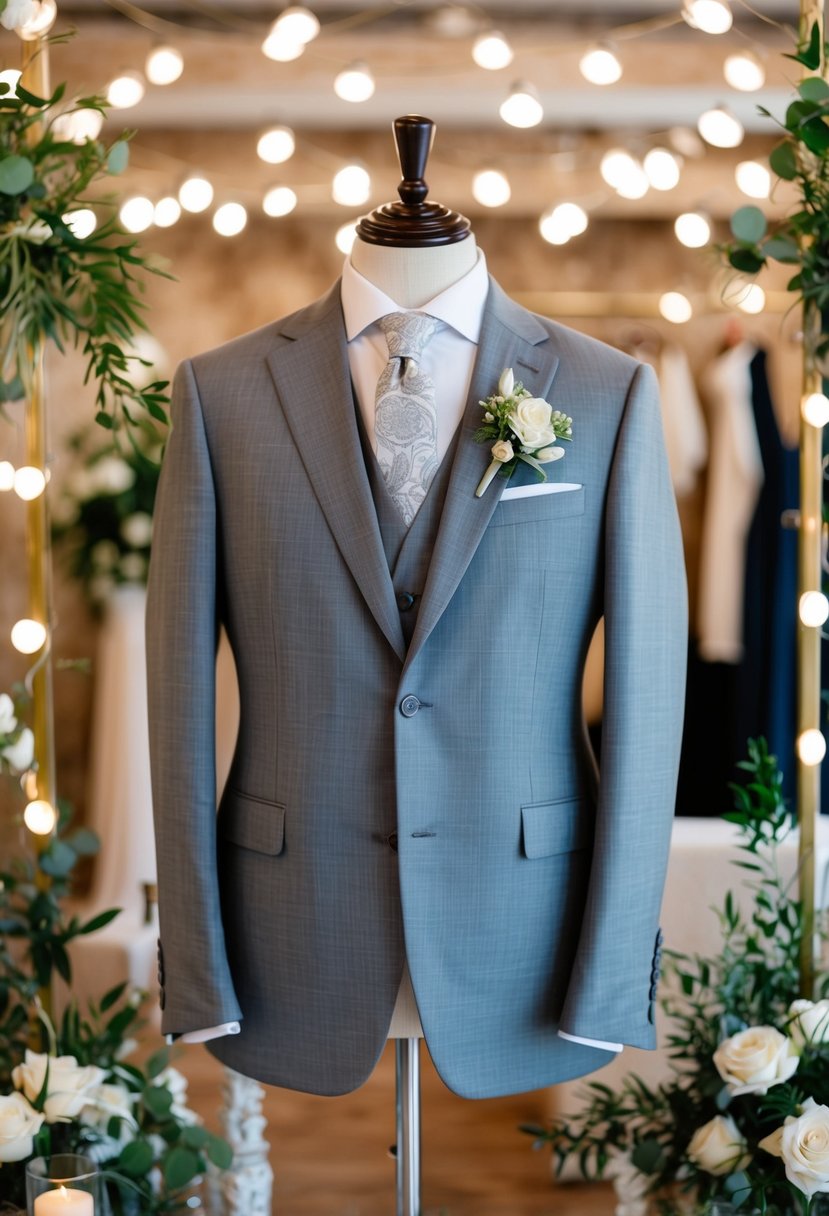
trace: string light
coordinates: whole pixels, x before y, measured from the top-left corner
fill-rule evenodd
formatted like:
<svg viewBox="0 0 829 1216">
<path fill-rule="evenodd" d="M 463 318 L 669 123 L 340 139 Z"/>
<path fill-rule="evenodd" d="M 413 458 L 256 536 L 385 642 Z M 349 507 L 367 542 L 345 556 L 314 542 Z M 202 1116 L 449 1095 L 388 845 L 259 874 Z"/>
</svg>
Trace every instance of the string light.
<svg viewBox="0 0 829 1216">
<path fill-rule="evenodd" d="M 5 69 L 0 72 L 0 83 L 5 84 L 9 86 L 9 91 L 2 95 L 6 99 L 16 98 L 16 89 L 22 74 L 21 70 L 13 69 Z"/>
<path fill-rule="evenodd" d="M 740 91 L 747 92 L 757 91 L 764 86 L 766 74 L 764 66 L 759 56 L 751 50 L 745 50 L 728 56 L 725 60 L 723 70 L 725 79 L 730 86 Z"/>
<path fill-rule="evenodd" d="M 558 205 L 543 216 L 539 222 L 539 229 L 542 236 L 547 242 L 556 245 L 566 244 L 570 239 L 583 233 L 588 225 L 588 217 L 584 209 L 572 202 L 566 202 Z"/>
<path fill-rule="evenodd" d="M 802 732 L 797 739 L 797 752 L 802 763 L 808 767 L 813 767 L 821 763 L 826 753 L 826 741 L 819 729 L 811 728 Z"/>
<path fill-rule="evenodd" d="M 371 182 L 369 174 L 364 167 L 354 164 L 346 166 L 335 175 L 332 185 L 332 196 L 335 202 L 344 206 L 358 206 L 367 202 L 371 191 Z"/>
<path fill-rule="evenodd" d="M 145 86 L 144 79 L 138 72 L 126 72 L 112 80 L 107 88 L 106 95 L 109 105 L 118 109 L 126 109 L 131 108 L 140 103 L 145 94 Z"/>
<path fill-rule="evenodd" d="M 11 491 L 14 486 L 14 478 L 15 470 L 13 465 L 7 461 L 0 461 L 0 492 L 6 492 Z"/>
<path fill-rule="evenodd" d="M 37 799 L 28 803 L 24 810 L 23 817 L 26 827 L 35 835 L 49 835 L 55 828 L 57 821 L 57 815 L 54 809 L 48 801 Z"/>
<path fill-rule="evenodd" d="M 804 626 L 815 628 L 822 626 L 829 618 L 829 600 L 821 591 L 809 591 L 802 594 L 799 601 L 799 618 Z"/>
<path fill-rule="evenodd" d="M 601 86 L 609 85 L 617 82 L 622 77 L 622 65 L 612 46 L 608 43 L 601 43 L 590 48 L 581 58 L 579 65 L 582 76 L 590 83 Z"/>
<path fill-rule="evenodd" d="M 668 138 L 671 146 L 684 157 L 691 159 L 698 159 L 705 155 L 705 146 L 696 131 L 691 128 L 682 126 L 675 126 L 668 131 Z"/>
<path fill-rule="evenodd" d="M 620 197 L 630 200 L 636 200 L 644 197 L 651 185 L 647 175 L 641 165 L 633 160 L 633 166 L 616 189 Z"/>
<path fill-rule="evenodd" d="M 161 228 L 167 228 L 173 226 L 180 218 L 182 209 L 178 200 L 172 196 L 165 196 L 157 202 L 154 209 L 153 220 L 154 224 Z"/>
<path fill-rule="evenodd" d="M 304 53 L 305 47 L 303 43 L 289 40 L 277 27 L 275 22 L 273 28 L 261 45 L 261 50 L 266 57 L 277 62 L 289 62 L 298 58 Z"/>
<path fill-rule="evenodd" d="M 238 235 L 245 227 L 247 223 L 247 212 L 244 206 L 237 202 L 229 202 L 220 206 L 213 215 L 212 223 L 215 231 L 220 235 L 227 237 Z"/>
<path fill-rule="evenodd" d="M 119 212 L 119 218 L 122 226 L 128 233 L 139 233 L 148 229 L 153 223 L 155 210 L 154 205 L 150 199 L 144 196 L 135 196 L 126 200 L 122 205 Z"/>
<path fill-rule="evenodd" d="M 85 107 L 58 116 L 54 121 L 53 130 L 58 137 L 78 144 L 82 144 L 89 140 L 97 139 L 103 125 L 103 114 L 98 110 Z"/>
<path fill-rule="evenodd" d="M 257 154 L 261 160 L 271 164 L 280 164 L 288 160 L 294 153 L 296 144 L 293 131 L 288 127 L 280 125 L 269 129 L 262 134 L 257 143 Z"/>
<path fill-rule="evenodd" d="M 726 0 L 684 0 L 682 8 L 682 17 L 693 28 L 710 34 L 717 35 L 725 33 L 731 28 L 733 21 L 731 10 Z"/>
<path fill-rule="evenodd" d="M 10 636 L 12 644 L 19 653 L 26 654 L 34 654 L 42 648 L 46 640 L 47 630 L 43 624 L 32 619 L 24 618 L 17 621 L 12 628 Z"/>
<path fill-rule="evenodd" d="M 337 248 L 345 255 L 349 255 L 356 239 L 357 226 L 356 222 L 350 222 L 341 226 L 337 231 L 335 237 L 335 241 Z"/>
<path fill-rule="evenodd" d="M 741 123 L 731 111 L 725 106 L 719 106 L 703 113 L 698 120 L 697 126 L 700 134 L 705 141 L 714 147 L 727 148 L 738 147 L 744 137 L 744 130 Z"/>
<path fill-rule="evenodd" d="M 42 469 L 32 466 L 23 466 L 15 470 L 14 477 L 14 490 L 18 497 L 25 501 L 31 501 L 38 497 L 44 492 L 47 480 Z"/>
<path fill-rule="evenodd" d="M 759 162 L 753 161 L 744 161 L 737 165 L 735 171 L 735 178 L 738 188 L 749 197 L 759 199 L 768 198 L 771 187 L 771 176 L 766 166 Z"/>
<path fill-rule="evenodd" d="M 149 54 L 145 63 L 145 71 L 147 78 L 153 85 L 162 86 L 174 83 L 182 75 L 184 64 L 182 55 L 176 48 L 167 45 L 154 48 Z"/>
<path fill-rule="evenodd" d="M 823 393 L 813 393 L 804 398 L 801 405 L 802 416 L 808 424 L 817 428 L 825 427 L 829 419 L 829 399 Z"/>
<path fill-rule="evenodd" d="M 655 189 L 662 191 L 668 191 L 676 187 L 680 179 L 680 163 L 675 155 L 660 146 L 649 150 L 644 159 L 643 164 L 644 171 L 651 186 Z"/>
<path fill-rule="evenodd" d="M 501 118 L 508 124 L 514 127 L 524 129 L 538 125 L 543 120 L 543 109 L 536 90 L 533 85 L 525 82 L 518 82 L 513 85 L 509 96 L 502 104 L 499 111 Z"/>
<path fill-rule="evenodd" d="M 211 205 L 214 195 L 213 187 L 209 181 L 199 176 L 193 176 L 185 181 L 179 189 L 178 198 L 183 209 L 192 213 L 200 213 L 204 211 Z"/>
<path fill-rule="evenodd" d="M 674 291 L 661 294 L 658 304 L 660 315 L 666 320 L 675 324 L 681 324 L 690 320 L 693 314 L 693 309 L 690 301 L 684 294 Z"/>
<path fill-rule="evenodd" d="M 80 240 L 85 239 L 93 233 L 97 225 L 97 217 L 94 211 L 88 208 L 83 208 L 67 213 L 62 216 L 63 221 L 75 237 Z"/>
<path fill-rule="evenodd" d="M 274 23 L 273 30 L 279 30 L 288 41 L 302 45 L 306 45 L 315 39 L 320 31 L 320 22 L 314 13 L 306 7 L 297 5 L 286 8 L 280 15 Z"/>
<path fill-rule="evenodd" d="M 263 201 L 263 210 L 269 217 L 282 217 L 293 211 L 297 204 L 297 195 L 292 189 L 286 186 L 277 186 L 269 190 L 265 195 Z"/>
<path fill-rule="evenodd" d="M 514 57 L 514 53 L 508 41 L 500 31 L 492 30 L 481 34 L 476 38 L 472 50 L 472 57 L 477 65 L 487 70 L 499 70 L 509 66 Z"/>
<path fill-rule="evenodd" d="M 746 282 L 742 287 L 739 295 L 734 301 L 739 309 L 746 314 L 757 315 L 764 310 L 766 302 L 765 292 L 759 284 L 752 282 Z"/>
<path fill-rule="evenodd" d="M 482 170 L 474 175 L 472 186 L 472 194 L 476 201 L 484 206 L 496 208 L 506 204 L 511 196 L 511 189 L 509 181 L 504 174 L 497 170 Z"/>
<path fill-rule="evenodd" d="M 687 212 L 679 215 L 675 221 L 674 228 L 677 239 L 685 246 L 689 248 L 700 248 L 708 244 L 711 235 L 710 224 L 706 216 L 700 212 Z"/>
<path fill-rule="evenodd" d="M 57 14 L 56 0 L 41 0 L 38 12 L 17 31 L 22 39 L 26 41 L 32 41 L 47 34 L 56 20 Z"/>
<path fill-rule="evenodd" d="M 621 148 L 614 148 L 605 152 L 600 163 L 600 173 L 603 179 L 607 184 L 616 189 L 643 172 L 640 165 L 630 153 Z"/>
<path fill-rule="evenodd" d="M 360 103 L 366 101 L 372 97 L 375 91 L 375 82 L 372 74 L 367 65 L 361 62 L 354 62 L 338 74 L 334 82 L 334 91 L 342 100 L 353 103 Z"/>
</svg>

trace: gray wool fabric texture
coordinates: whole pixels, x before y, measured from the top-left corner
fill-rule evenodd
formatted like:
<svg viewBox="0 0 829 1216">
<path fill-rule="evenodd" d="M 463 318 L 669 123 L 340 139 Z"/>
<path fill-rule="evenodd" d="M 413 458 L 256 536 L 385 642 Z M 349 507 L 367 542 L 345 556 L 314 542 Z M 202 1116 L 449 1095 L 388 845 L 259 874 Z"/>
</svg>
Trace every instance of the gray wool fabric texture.
<svg viewBox="0 0 829 1216">
<path fill-rule="evenodd" d="M 591 1072 L 608 1061 L 606 1052 L 560 1038 L 558 1032 L 652 1049 L 660 945 L 658 921 L 671 832 L 684 701 L 687 611 L 683 556 L 653 370 L 620 352 L 519 307 L 491 280 L 465 414 L 410 528 L 403 527 L 357 421 L 338 284 L 310 307 L 182 364 L 174 380 L 173 421 L 158 492 L 147 613 L 150 738 L 158 865 L 163 1032 L 181 1033 L 240 1018 L 241 1034 L 212 1040 L 207 1049 L 232 1068 L 268 1083 L 321 1094 L 347 1093 L 368 1078 L 383 1048 L 406 957 L 430 1056 L 448 1087 L 467 1098 L 520 1092 Z M 530 390 L 573 418 L 573 439 L 547 476 L 581 488 L 502 501 L 502 476 L 479 499 L 474 492 L 491 456 L 474 438 L 486 398 L 507 366 Z M 242 717 L 230 775 L 217 815 L 214 736 L 216 639 L 220 623 L 227 629 L 238 671 Z M 600 776 L 586 738 L 580 693 L 587 647 L 602 614 L 606 627 L 605 705 Z M 534 480 L 533 470 L 521 465 L 509 484 Z"/>
</svg>

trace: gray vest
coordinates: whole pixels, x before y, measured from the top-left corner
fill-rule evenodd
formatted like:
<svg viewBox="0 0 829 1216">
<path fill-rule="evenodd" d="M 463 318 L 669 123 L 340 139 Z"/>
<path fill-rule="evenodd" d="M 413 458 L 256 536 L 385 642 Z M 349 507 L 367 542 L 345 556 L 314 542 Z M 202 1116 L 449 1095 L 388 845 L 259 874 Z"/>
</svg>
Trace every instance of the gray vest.
<svg viewBox="0 0 829 1216">
<path fill-rule="evenodd" d="M 385 553 L 391 574 L 405 642 L 409 645 L 414 632 L 420 603 L 440 522 L 460 430 L 460 424 L 454 435 L 426 495 L 411 525 L 407 527 L 388 491 L 382 471 L 364 430 L 360 409 L 355 405 L 360 438 Z"/>
</svg>

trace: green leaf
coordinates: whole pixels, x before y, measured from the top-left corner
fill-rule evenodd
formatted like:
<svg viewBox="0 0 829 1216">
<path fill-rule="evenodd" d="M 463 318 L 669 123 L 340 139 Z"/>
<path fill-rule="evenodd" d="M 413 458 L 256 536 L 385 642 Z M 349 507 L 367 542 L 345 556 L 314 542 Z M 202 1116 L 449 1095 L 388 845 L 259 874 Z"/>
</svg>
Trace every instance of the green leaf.
<svg viewBox="0 0 829 1216">
<path fill-rule="evenodd" d="M 110 430 L 114 429 L 114 421 L 112 415 L 104 411 L 99 411 L 95 417 L 96 422 L 103 427 Z"/>
<path fill-rule="evenodd" d="M 808 43 L 800 45 L 796 54 L 788 54 L 784 56 L 802 64 L 813 71 L 819 69 L 821 61 L 821 39 L 819 23 L 814 21 Z"/>
<path fill-rule="evenodd" d="M 72 870 L 77 860 L 77 855 L 74 849 L 64 842 L 55 839 L 46 851 L 39 858 L 39 867 L 45 873 L 53 877 L 66 877 Z"/>
<path fill-rule="evenodd" d="M 121 913 L 122 909 L 117 908 L 106 911 L 97 915 L 83 925 L 78 931 L 80 935 L 88 935 L 104 927 L 112 921 Z"/>
<path fill-rule="evenodd" d="M 129 160 L 129 147 L 125 140 L 120 140 L 112 145 L 107 156 L 107 169 L 110 174 L 117 175 L 123 172 L 127 167 Z"/>
<path fill-rule="evenodd" d="M 765 235 L 767 228 L 767 223 L 765 215 L 757 206 L 748 205 L 740 208 L 732 215 L 730 225 L 733 235 L 739 240 L 751 244 L 756 244 Z"/>
<path fill-rule="evenodd" d="M 79 828 L 68 837 L 67 841 L 77 854 L 84 856 L 97 854 L 100 848 L 100 840 L 96 833 L 87 828 Z"/>
<path fill-rule="evenodd" d="M 810 76 L 802 80 L 798 86 L 798 91 L 803 99 L 820 103 L 829 99 L 829 83 L 820 76 Z"/>
<path fill-rule="evenodd" d="M 118 1000 L 122 997 L 128 986 L 128 982 L 124 981 L 108 991 L 101 999 L 100 1006 L 101 1014 L 105 1013 L 116 1004 Z"/>
<path fill-rule="evenodd" d="M 218 1137 L 210 1135 L 207 1144 L 207 1154 L 211 1162 L 219 1169 L 224 1170 L 230 1168 L 233 1160 L 233 1151 L 228 1143 L 224 1140 Z"/>
<path fill-rule="evenodd" d="M 650 1138 L 642 1141 L 635 1147 L 631 1155 L 632 1164 L 643 1173 L 648 1174 L 655 1173 L 661 1164 L 663 1157 L 663 1149 L 657 1140 Z"/>
<path fill-rule="evenodd" d="M 151 1056 L 146 1066 L 148 1077 L 155 1078 L 169 1065 L 169 1053 L 166 1048 L 162 1048 Z"/>
<path fill-rule="evenodd" d="M 189 1125 L 183 1129 L 180 1139 L 183 1144 L 187 1147 L 197 1151 L 204 1147 L 208 1142 L 210 1138 L 210 1134 L 203 1127 L 196 1125 Z"/>
<path fill-rule="evenodd" d="M 12 196 L 24 193 L 34 180 L 34 166 L 28 158 L 18 155 L 10 155 L 0 160 L 0 193 Z"/>
<path fill-rule="evenodd" d="M 126 1145 L 122 1150 L 118 1159 L 118 1167 L 129 1177 L 141 1178 L 147 1175 L 154 1162 L 154 1151 L 146 1140 L 134 1140 Z"/>
<path fill-rule="evenodd" d="M 796 243 L 787 237 L 771 237 L 761 248 L 766 257 L 770 257 L 782 263 L 798 263 L 800 259 L 800 251 Z"/>
<path fill-rule="evenodd" d="M 829 149 L 829 128 L 822 118 L 815 118 L 805 123 L 800 129 L 800 138 L 812 152 L 821 155 Z"/>
<path fill-rule="evenodd" d="M 154 1117 L 159 1120 L 163 1119 L 168 1114 L 173 1103 L 172 1093 L 166 1088 L 162 1086 L 149 1085 L 143 1090 L 142 1097 L 143 1103 Z"/>
<path fill-rule="evenodd" d="M 162 1168 L 165 1181 L 172 1190 L 179 1189 L 187 1185 L 199 1173 L 199 1160 L 195 1153 L 186 1148 L 174 1147 L 164 1156 Z"/>
<path fill-rule="evenodd" d="M 10 381 L 5 382 L 0 378 L 0 403 L 8 401 L 14 402 L 22 399 L 25 395 L 25 390 L 22 381 L 19 376 L 14 376 Z"/>
<path fill-rule="evenodd" d="M 769 163 L 772 171 L 784 180 L 793 180 L 797 174 L 797 163 L 795 149 L 790 140 L 784 140 L 773 149 L 769 157 Z"/>
<path fill-rule="evenodd" d="M 739 248 L 729 251 L 728 260 L 735 269 L 748 274 L 756 274 L 764 266 L 764 258 L 752 249 Z"/>
</svg>

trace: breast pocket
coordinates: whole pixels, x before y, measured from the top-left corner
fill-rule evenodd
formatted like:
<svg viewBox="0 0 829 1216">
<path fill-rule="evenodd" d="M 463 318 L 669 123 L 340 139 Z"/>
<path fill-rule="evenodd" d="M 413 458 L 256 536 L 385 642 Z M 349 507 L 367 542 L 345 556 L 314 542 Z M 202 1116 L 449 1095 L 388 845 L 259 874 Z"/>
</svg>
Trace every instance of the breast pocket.
<svg viewBox="0 0 829 1216">
<path fill-rule="evenodd" d="M 581 485 L 578 489 L 499 501 L 490 521 L 490 527 L 532 522 L 554 522 L 561 519 L 584 514 L 585 508 L 585 486 Z"/>
<path fill-rule="evenodd" d="M 218 817 L 217 831 L 220 838 L 242 848 L 268 855 L 275 856 L 283 852 L 285 811 L 284 805 L 245 794 L 235 789 L 230 789 L 223 798 Z"/>
</svg>

